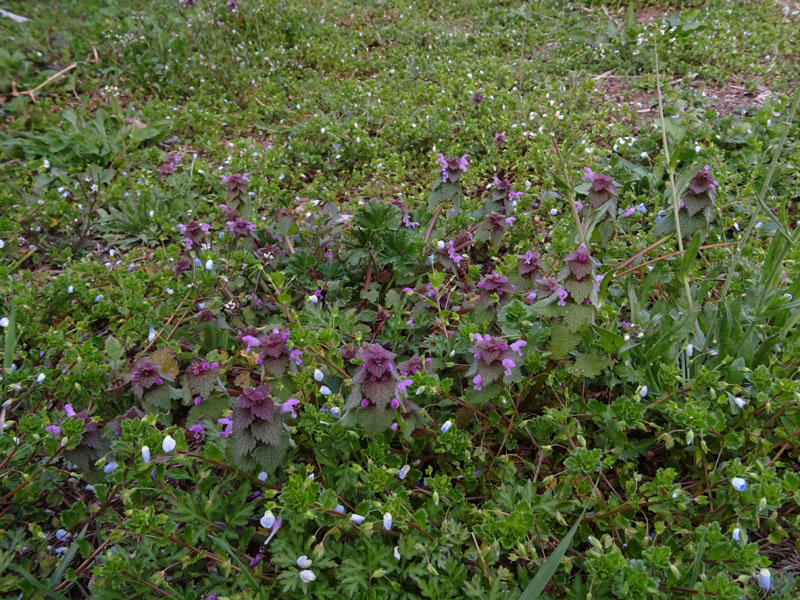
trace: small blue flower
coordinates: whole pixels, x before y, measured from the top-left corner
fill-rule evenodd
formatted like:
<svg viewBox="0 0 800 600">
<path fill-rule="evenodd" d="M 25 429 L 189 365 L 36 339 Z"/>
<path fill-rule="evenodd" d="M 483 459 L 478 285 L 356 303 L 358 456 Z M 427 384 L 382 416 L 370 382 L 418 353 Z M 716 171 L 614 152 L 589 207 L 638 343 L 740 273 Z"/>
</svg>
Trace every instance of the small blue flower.
<svg viewBox="0 0 800 600">
<path fill-rule="evenodd" d="M 100 294 L 95 297 L 94 302 L 97 303 L 101 301 L 104 297 L 102 294 Z"/>
<path fill-rule="evenodd" d="M 117 463 L 115 462 L 111 462 L 104 465 L 103 470 L 104 473 L 108 474 L 114 471 L 117 467 Z"/>
<path fill-rule="evenodd" d="M 208 270 L 213 270 L 214 268 L 214 263 L 212 259 L 208 259 L 205 264 L 205 269 Z"/>
<path fill-rule="evenodd" d="M 260 525 L 266 529 L 271 529 L 275 523 L 276 519 L 273 514 L 271 510 L 267 510 L 263 516 L 261 517 L 260 521 Z"/>
<path fill-rule="evenodd" d="M 151 459 L 150 450 L 148 446 L 143 446 L 141 450 L 141 452 L 142 458 L 145 463 L 149 463 Z"/>
<path fill-rule="evenodd" d="M 384 514 L 383 519 L 383 528 L 387 531 L 391 530 L 393 521 L 391 513 L 388 512 Z"/>
<path fill-rule="evenodd" d="M 308 569 L 312 564 L 312 560 L 305 555 L 301 555 L 296 561 L 297 566 L 302 569 Z"/>
<path fill-rule="evenodd" d="M 359 525 L 364 522 L 365 518 L 366 517 L 353 513 L 350 518 L 351 522 L 355 524 L 355 525 Z"/>
<path fill-rule="evenodd" d="M 763 567 L 759 572 L 757 580 L 759 587 L 763 590 L 770 590 L 771 584 L 771 574 L 769 570 Z"/>
<path fill-rule="evenodd" d="M 337 407 L 332 407 L 329 411 L 329 412 L 333 417 L 337 418 L 341 416 L 341 409 Z"/>
<path fill-rule="evenodd" d="M 737 541 L 742 547 L 747 541 L 747 534 L 738 527 L 733 530 L 732 536 L 733 540 Z"/>
<path fill-rule="evenodd" d="M 398 472 L 398 476 L 402 481 L 406 477 L 410 470 L 410 466 L 406 463 Z"/>
<path fill-rule="evenodd" d="M 258 480 L 262 482 L 266 482 L 268 478 L 268 473 L 263 471 L 258 474 Z"/>
<path fill-rule="evenodd" d="M 320 393 L 325 396 L 332 394 L 332 391 L 328 387 L 323 385 L 320 389 Z"/>
<path fill-rule="evenodd" d="M 745 491 L 747 487 L 747 483 L 745 479 L 738 477 L 734 477 L 731 481 L 732 486 L 736 491 L 741 492 Z"/>
<path fill-rule="evenodd" d="M 448 432 L 452 426 L 452 422 L 448 419 L 440 428 L 441 433 L 443 433 L 443 434 Z"/>
<path fill-rule="evenodd" d="M 168 434 L 162 441 L 162 450 L 166 453 L 170 453 L 175 449 L 176 445 L 176 441 Z"/>
<path fill-rule="evenodd" d="M 324 373 L 319 369 L 315 369 L 313 374 L 315 381 L 320 382 L 322 382 L 324 378 Z"/>
</svg>

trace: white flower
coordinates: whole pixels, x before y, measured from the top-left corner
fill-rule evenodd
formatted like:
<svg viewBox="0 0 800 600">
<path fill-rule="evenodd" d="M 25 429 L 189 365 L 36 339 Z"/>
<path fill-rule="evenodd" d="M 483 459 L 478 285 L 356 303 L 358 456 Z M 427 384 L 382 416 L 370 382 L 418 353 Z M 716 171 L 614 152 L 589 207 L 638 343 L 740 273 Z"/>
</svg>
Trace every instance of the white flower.
<svg viewBox="0 0 800 600">
<path fill-rule="evenodd" d="M 42 384 L 45 380 L 46 377 L 45 374 L 41 373 L 36 378 L 37 383 Z"/>
<path fill-rule="evenodd" d="M 448 419 L 440 428 L 441 433 L 443 433 L 443 434 L 448 432 L 452 426 L 452 422 Z"/>
<path fill-rule="evenodd" d="M 365 517 L 354 513 L 355 514 L 352 514 L 350 518 L 351 522 L 355 524 L 356 525 L 360 525 L 365 519 Z"/>
<path fill-rule="evenodd" d="M 308 569 L 312 564 L 312 560 L 305 555 L 301 555 L 296 561 L 297 566 L 302 569 Z"/>
<path fill-rule="evenodd" d="M 141 450 L 141 452 L 142 458 L 145 463 L 149 463 L 151 459 L 150 450 L 148 446 L 143 446 Z"/>
<path fill-rule="evenodd" d="M 71 284 L 67 289 L 67 293 L 69 294 L 73 293 L 74 289 L 74 288 Z"/>
<path fill-rule="evenodd" d="M 771 586 L 771 574 L 769 570 L 763 567 L 759 572 L 757 579 L 759 587 L 764 590 L 769 590 Z"/>
<path fill-rule="evenodd" d="M 314 370 L 314 374 L 313 374 L 315 381 L 320 382 L 322 382 L 324 378 L 324 375 L 322 371 L 317 368 L 317 369 Z"/>
<path fill-rule="evenodd" d="M 410 470 L 410 466 L 406 463 L 398 472 L 398 476 L 401 480 L 405 478 Z"/>
<path fill-rule="evenodd" d="M 213 270 L 214 266 L 214 263 L 212 259 L 208 259 L 205 264 L 205 269 L 208 270 Z"/>
<path fill-rule="evenodd" d="M 333 392 L 328 387 L 323 385 L 320 389 L 320 393 L 325 396 L 329 395 Z"/>
<path fill-rule="evenodd" d="M 740 397 L 735 397 L 734 401 L 737 407 L 741 410 L 748 404 L 748 401 L 747 401 Z"/>
<path fill-rule="evenodd" d="M 737 491 L 741 492 L 745 491 L 747 487 L 747 483 L 745 479 L 738 477 L 734 477 L 731 481 L 733 488 Z"/>
<path fill-rule="evenodd" d="M 383 519 L 383 528 L 388 531 L 391 530 L 392 524 L 392 517 L 391 513 L 386 513 L 384 514 Z"/>
<path fill-rule="evenodd" d="M 273 526 L 276 520 L 271 510 L 267 510 L 263 516 L 261 517 L 260 522 L 261 526 L 267 529 L 271 529 Z"/>
<path fill-rule="evenodd" d="M 155 338 L 156 337 L 155 328 L 152 326 L 149 327 L 148 342 L 152 342 Z"/>
<path fill-rule="evenodd" d="M 646 158 L 648 157 L 648 153 L 645 151 L 640 154 L 641 159 L 642 158 Z"/>
<path fill-rule="evenodd" d="M 301 570 L 299 575 L 303 583 L 309 583 L 316 580 L 316 576 L 312 571 L 308 570 Z"/>
<path fill-rule="evenodd" d="M 0 327 L 6 328 L 8 327 L 10 322 L 8 318 L 7 317 L 4 317 L 0 318 Z"/>
<path fill-rule="evenodd" d="M 0 249 L 4 248 L 5 244 L 6 243 L 2 240 L 0 240 Z"/>
<path fill-rule="evenodd" d="M 315 295 L 311 295 L 307 297 L 307 301 L 311 302 L 313 304 L 317 304 L 318 300 L 318 297 Z"/>
<path fill-rule="evenodd" d="M 401 556 L 399 551 L 399 547 L 397 546 L 395 546 L 393 550 L 393 555 L 396 560 L 401 560 Z"/>
<path fill-rule="evenodd" d="M 162 450 L 166 453 L 170 453 L 175 449 L 176 445 L 176 441 L 168 434 L 162 441 Z"/>
</svg>

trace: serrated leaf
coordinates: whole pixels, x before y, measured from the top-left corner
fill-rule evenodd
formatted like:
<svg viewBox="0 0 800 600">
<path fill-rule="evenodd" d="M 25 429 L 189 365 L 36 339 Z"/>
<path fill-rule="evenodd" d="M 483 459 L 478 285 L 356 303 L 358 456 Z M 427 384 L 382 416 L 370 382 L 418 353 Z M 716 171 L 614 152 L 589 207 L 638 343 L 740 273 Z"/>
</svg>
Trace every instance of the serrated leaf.
<svg viewBox="0 0 800 600">
<path fill-rule="evenodd" d="M 574 333 L 584 325 L 591 322 L 595 310 L 591 304 L 568 304 L 565 309 L 564 314 L 564 323 L 568 330 Z"/>
<path fill-rule="evenodd" d="M 222 417 L 223 413 L 230 408 L 230 403 L 228 398 L 223 396 L 217 396 L 208 399 L 192 407 L 189 411 L 187 418 L 187 425 L 190 426 L 195 424 L 204 418 L 215 420 Z"/>
<path fill-rule="evenodd" d="M 381 410 L 373 406 L 357 409 L 355 416 L 358 423 L 364 430 L 368 437 L 372 437 L 386 430 L 394 420 L 395 414 L 395 410 Z"/>
<path fill-rule="evenodd" d="M 249 429 L 251 434 L 258 441 L 273 446 L 280 446 L 283 435 L 286 431 L 282 425 L 283 420 L 276 415 L 272 424 L 267 421 L 259 421 L 252 424 Z"/>
<path fill-rule="evenodd" d="M 564 284 L 564 287 L 569 293 L 575 302 L 579 304 L 589 297 L 594 288 L 595 283 L 589 276 L 581 281 L 576 281 L 572 279 L 568 279 Z"/>
<path fill-rule="evenodd" d="M 124 350 L 120 342 L 115 337 L 111 336 L 106 339 L 104 350 L 106 357 L 113 366 L 117 366 L 122 357 Z"/>
<path fill-rule="evenodd" d="M 243 431 L 234 431 L 230 438 L 231 442 L 231 447 L 234 458 L 238 460 L 249 454 L 256 446 L 256 440 L 247 430 Z"/>
<path fill-rule="evenodd" d="M 163 348 L 151 354 L 149 360 L 159 366 L 161 371 L 163 374 L 173 378 L 177 376 L 179 372 L 179 368 L 177 362 L 176 357 L 173 351 L 167 348 Z"/>
<path fill-rule="evenodd" d="M 161 413 L 166 413 L 170 411 L 171 407 L 171 386 L 164 384 L 155 388 L 143 395 L 143 402 L 146 408 L 152 412 Z"/>
<path fill-rule="evenodd" d="M 566 367 L 567 371 L 577 377 L 583 377 L 592 378 L 597 376 L 611 365 L 611 361 L 607 356 L 595 354 L 580 354 L 575 358 L 575 362 Z"/>
<path fill-rule="evenodd" d="M 570 331 L 566 326 L 559 324 L 554 324 L 551 330 L 550 340 L 548 344 L 548 348 L 554 359 L 561 359 L 577 346 L 580 340 L 580 336 Z"/>
</svg>

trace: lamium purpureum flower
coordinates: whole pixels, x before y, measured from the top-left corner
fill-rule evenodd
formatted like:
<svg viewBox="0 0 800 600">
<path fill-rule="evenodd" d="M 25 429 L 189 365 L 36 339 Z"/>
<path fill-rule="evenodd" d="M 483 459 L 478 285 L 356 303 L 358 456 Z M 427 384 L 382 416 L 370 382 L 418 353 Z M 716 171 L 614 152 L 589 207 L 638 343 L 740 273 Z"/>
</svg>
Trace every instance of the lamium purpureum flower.
<svg viewBox="0 0 800 600">
<path fill-rule="evenodd" d="M 179 224 L 176 226 L 183 236 L 188 249 L 192 249 L 195 245 L 199 246 L 205 241 L 210 229 L 210 225 L 191 220 L 187 225 Z"/>
<path fill-rule="evenodd" d="M 515 286 L 510 283 L 508 278 L 494 271 L 483 277 L 477 286 L 485 293 L 482 298 L 488 300 L 492 294 L 497 294 L 502 302 L 507 299 L 515 289 Z"/>
<path fill-rule="evenodd" d="M 572 276 L 575 280 L 580 281 L 590 274 L 595 263 L 589 254 L 585 244 L 581 243 L 574 251 L 568 254 L 564 261 L 567 265 Z"/>
<path fill-rule="evenodd" d="M 541 254 L 532 250 L 528 250 L 525 254 L 517 255 L 518 263 L 518 272 L 520 276 L 533 280 L 543 272 L 544 266 L 541 261 Z"/>
<path fill-rule="evenodd" d="M 706 194 L 712 201 L 715 195 L 716 187 L 719 183 L 710 175 L 710 166 L 706 165 L 689 181 L 689 193 L 695 195 Z"/>
<path fill-rule="evenodd" d="M 586 174 L 583 178 L 591 180 L 591 186 L 587 195 L 587 199 L 592 207 L 597 209 L 610 200 L 618 196 L 617 190 L 610 176 L 593 172 L 591 168 L 585 167 Z M 613 216 L 616 212 L 616 202 L 612 202 L 613 208 L 609 213 Z"/>
<path fill-rule="evenodd" d="M 259 357 L 257 362 L 265 367 L 274 377 L 282 377 L 292 358 L 292 352 L 287 343 L 290 336 L 289 331 L 275 328 L 270 332 L 258 334 L 254 328 L 243 330 L 240 340 L 247 345 L 249 349 L 255 345 L 258 349 Z M 254 338 L 258 343 L 254 343 Z"/>
<path fill-rule="evenodd" d="M 442 153 L 437 153 L 437 162 L 442 166 L 441 173 L 442 181 L 454 183 L 458 181 L 466 171 L 469 164 L 467 160 L 470 154 L 463 154 L 460 158 L 455 156 L 445 158 Z"/>
<path fill-rule="evenodd" d="M 233 415 L 232 451 L 234 459 L 243 463 L 249 467 L 257 466 L 268 469 L 274 468 L 283 457 L 289 444 L 288 431 L 284 425 L 287 412 L 295 416 L 294 407 L 300 402 L 295 399 L 290 399 L 283 403 L 276 403 L 271 393 L 271 388 L 267 383 L 254 388 L 245 388 L 235 404 Z"/>
<path fill-rule="evenodd" d="M 400 377 L 392 363 L 392 359 L 396 357 L 394 353 L 377 344 L 366 344 L 357 357 L 365 361 L 360 365 L 351 383 L 358 385 L 361 397 L 382 410 L 396 394 L 396 389 L 400 381 Z"/>
<path fill-rule="evenodd" d="M 253 237 L 256 226 L 242 218 L 236 219 L 225 222 L 229 230 L 236 238 L 242 238 L 250 236 Z"/>
<path fill-rule="evenodd" d="M 516 221 L 515 217 L 507 217 L 495 211 L 488 213 L 481 225 L 484 231 L 488 232 L 488 235 L 494 245 L 499 245 L 502 241 L 507 228 L 511 226 Z"/>
<path fill-rule="evenodd" d="M 503 375 L 510 376 L 512 368 L 516 367 L 516 357 L 522 357 L 522 348 L 527 344 L 522 340 L 509 345 L 503 340 L 489 335 L 474 334 L 475 344 L 470 350 L 473 355 L 473 362 L 466 374 L 468 378 L 472 376 L 472 382 L 476 383 L 475 375 L 482 376 L 477 382 L 478 386 L 488 385 Z"/>
<path fill-rule="evenodd" d="M 217 378 L 217 372 L 219 365 L 218 361 L 210 362 L 204 359 L 203 361 L 194 363 L 189 366 L 185 372 L 185 379 L 192 393 L 199 396 L 204 397 L 208 396 L 214 388 Z"/>
<path fill-rule="evenodd" d="M 151 391 L 164 383 L 164 376 L 160 371 L 159 366 L 146 359 L 141 359 L 131 368 L 130 377 L 132 390 L 137 398 L 141 398 L 147 392 Z"/>
</svg>

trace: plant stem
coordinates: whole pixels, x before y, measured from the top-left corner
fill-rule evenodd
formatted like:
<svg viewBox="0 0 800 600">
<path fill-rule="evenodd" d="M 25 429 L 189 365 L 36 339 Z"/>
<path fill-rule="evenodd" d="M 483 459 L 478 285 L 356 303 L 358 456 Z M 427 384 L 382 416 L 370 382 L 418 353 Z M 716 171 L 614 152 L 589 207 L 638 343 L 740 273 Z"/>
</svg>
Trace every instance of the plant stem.
<svg viewBox="0 0 800 600">
<path fill-rule="evenodd" d="M 559 149 L 554 137 L 553 140 L 554 149 L 561 162 L 562 166 L 564 179 L 569 191 L 568 196 L 576 226 L 580 243 L 586 246 L 585 233 L 583 229 L 577 207 L 575 201 L 574 191 L 571 184 L 568 168 Z"/>
</svg>

